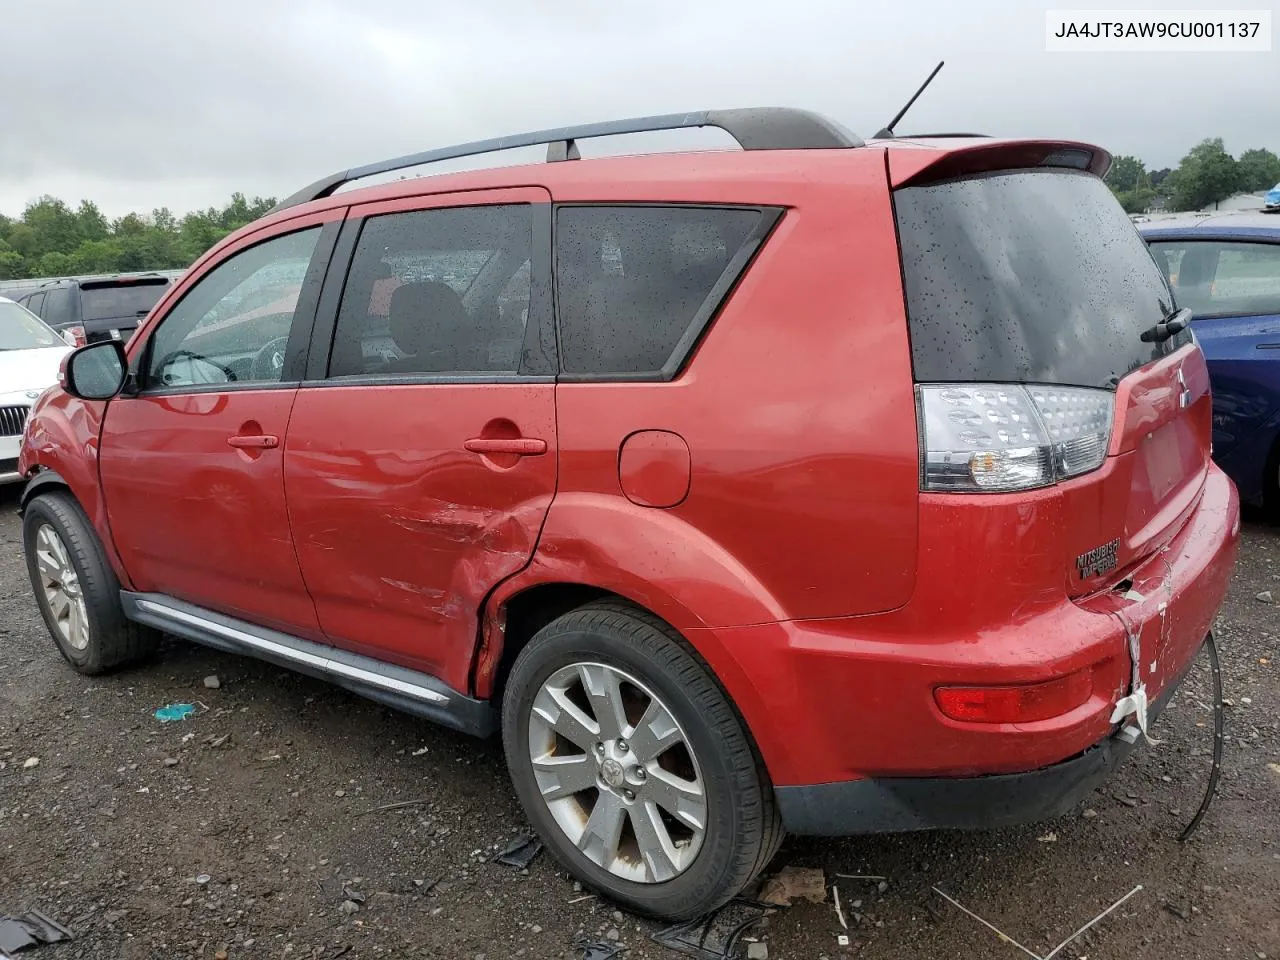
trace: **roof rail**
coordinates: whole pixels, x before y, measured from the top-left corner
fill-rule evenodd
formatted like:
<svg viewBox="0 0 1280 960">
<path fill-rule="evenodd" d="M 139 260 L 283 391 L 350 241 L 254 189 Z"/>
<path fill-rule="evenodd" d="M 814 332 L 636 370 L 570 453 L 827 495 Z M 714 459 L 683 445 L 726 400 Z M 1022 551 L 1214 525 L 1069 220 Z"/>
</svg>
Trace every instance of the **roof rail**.
<svg viewBox="0 0 1280 960">
<path fill-rule="evenodd" d="M 331 195 L 345 183 L 383 173 L 441 161 L 528 146 L 548 144 L 547 162 L 579 159 L 576 140 L 599 137 L 708 126 L 719 128 L 733 137 L 744 150 L 787 150 L 861 147 L 864 141 L 839 125 L 820 115 L 800 109 L 774 107 L 713 110 L 652 116 L 557 128 L 460 144 L 373 163 L 343 171 L 317 181 L 280 202 L 270 213 Z"/>
<path fill-rule="evenodd" d="M 931 132 L 929 133 L 905 134 L 894 134 L 893 139 L 907 140 L 912 139 L 969 138 L 991 138 L 991 135 L 987 134 L 971 132 Z"/>
</svg>

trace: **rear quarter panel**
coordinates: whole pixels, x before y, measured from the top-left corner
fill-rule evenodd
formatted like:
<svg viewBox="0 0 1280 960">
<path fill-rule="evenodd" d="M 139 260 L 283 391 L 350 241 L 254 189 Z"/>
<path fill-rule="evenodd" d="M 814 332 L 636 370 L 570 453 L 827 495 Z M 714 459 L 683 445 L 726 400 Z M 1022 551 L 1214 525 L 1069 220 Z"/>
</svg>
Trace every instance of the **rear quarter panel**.
<svg viewBox="0 0 1280 960">
<path fill-rule="evenodd" d="M 897 244 L 882 152 L 869 150 L 797 157 L 795 177 L 714 185 L 694 182 L 685 196 L 637 191 L 619 197 L 616 183 L 598 191 L 589 182 L 552 190 L 557 201 L 686 201 L 779 205 L 788 209 L 676 380 L 657 383 L 561 383 L 556 390 L 561 459 L 559 489 L 547 519 L 534 567 L 555 567 L 556 578 L 592 583 L 636 598 L 684 629 L 879 612 L 904 605 L 914 589 L 918 484 L 916 421 Z M 664 430 L 682 436 L 690 451 L 691 481 L 686 499 L 669 509 L 648 508 L 628 501 L 619 487 L 619 449 L 626 436 L 638 430 Z"/>
</svg>

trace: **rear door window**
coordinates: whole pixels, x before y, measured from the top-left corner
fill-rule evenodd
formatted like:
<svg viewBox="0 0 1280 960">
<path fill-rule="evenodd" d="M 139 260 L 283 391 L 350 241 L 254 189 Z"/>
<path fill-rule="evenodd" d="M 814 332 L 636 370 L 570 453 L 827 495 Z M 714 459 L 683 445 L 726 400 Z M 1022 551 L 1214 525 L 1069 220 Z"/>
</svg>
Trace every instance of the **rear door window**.
<svg viewBox="0 0 1280 960">
<path fill-rule="evenodd" d="M 1112 388 L 1128 373 L 1191 342 L 1189 329 L 1161 343 L 1144 343 L 1139 336 L 1174 312 L 1171 290 L 1148 248 L 1104 183 L 1093 175 L 1059 170 L 1005 172 L 901 189 L 894 193 L 915 379 L 922 382 L 1030 382 Z"/>
<path fill-rule="evenodd" d="M 488 206 L 430 209 L 380 215 L 366 221 L 356 246 L 337 319 L 329 377 L 485 374 L 515 375 L 520 371 L 530 300 L 533 211 L 529 204 L 497 204 Z"/>
<path fill-rule="evenodd" d="M 47 293 L 42 315 L 45 322 L 51 325 L 63 325 L 71 323 L 73 319 L 71 307 L 72 307 L 71 290 L 65 286 L 52 289 Z"/>
<path fill-rule="evenodd" d="M 1177 306 L 1190 308 L 1196 318 L 1205 318 L 1280 314 L 1280 244 L 1233 241 L 1152 241 L 1152 249 L 1157 262 L 1166 273 L 1173 288 Z"/>
<path fill-rule="evenodd" d="M 564 206 L 557 210 L 555 248 L 557 309 L 564 373 L 584 377 L 637 376 L 653 378 L 673 375 L 778 215 L 773 210 L 668 206 L 591 206 Z"/>
<path fill-rule="evenodd" d="M 43 306 L 46 294 L 43 291 L 29 296 L 22 301 L 23 305 L 29 310 L 38 316 L 42 316 Z"/>
</svg>

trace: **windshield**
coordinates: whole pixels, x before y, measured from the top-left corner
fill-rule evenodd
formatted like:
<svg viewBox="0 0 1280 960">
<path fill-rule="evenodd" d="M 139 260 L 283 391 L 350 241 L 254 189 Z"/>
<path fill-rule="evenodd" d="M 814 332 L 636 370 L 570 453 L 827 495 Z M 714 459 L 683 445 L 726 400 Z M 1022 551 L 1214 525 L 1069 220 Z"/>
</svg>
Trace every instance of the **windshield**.
<svg viewBox="0 0 1280 960">
<path fill-rule="evenodd" d="M 0 301 L 0 351 L 32 349 L 67 345 L 54 332 L 35 316 L 18 304 L 6 301 Z"/>
<path fill-rule="evenodd" d="M 82 287 L 83 319 L 87 321 L 132 317 L 145 315 L 158 301 L 168 285 L 167 281 L 159 281 L 108 286 Z"/>
<path fill-rule="evenodd" d="M 899 232 L 915 378 L 923 382 L 1033 382 L 1110 388 L 1131 371 L 1190 342 L 1189 329 L 1161 343 L 1143 343 L 1140 336 L 1173 312 L 1171 291 L 1140 235 L 1103 182 L 1090 174 L 1058 170 L 1021 170 L 902 189 L 893 195 Z"/>
</svg>

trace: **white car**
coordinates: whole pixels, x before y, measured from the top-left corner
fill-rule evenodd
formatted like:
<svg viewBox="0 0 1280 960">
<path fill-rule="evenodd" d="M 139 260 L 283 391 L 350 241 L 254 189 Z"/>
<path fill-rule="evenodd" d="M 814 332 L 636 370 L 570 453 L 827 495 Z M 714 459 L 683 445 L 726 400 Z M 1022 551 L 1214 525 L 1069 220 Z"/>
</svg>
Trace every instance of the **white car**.
<svg viewBox="0 0 1280 960">
<path fill-rule="evenodd" d="M 0 484 L 20 480 L 17 463 L 24 426 L 31 407 L 44 390 L 56 383 L 61 360 L 72 349 L 63 338 L 31 312 L 9 299 L 0 297 Z"/>
</svg>

